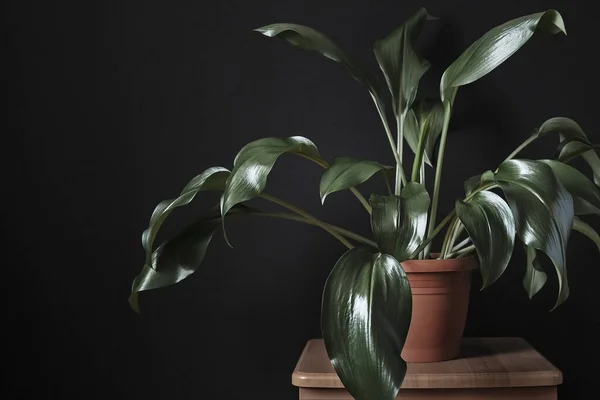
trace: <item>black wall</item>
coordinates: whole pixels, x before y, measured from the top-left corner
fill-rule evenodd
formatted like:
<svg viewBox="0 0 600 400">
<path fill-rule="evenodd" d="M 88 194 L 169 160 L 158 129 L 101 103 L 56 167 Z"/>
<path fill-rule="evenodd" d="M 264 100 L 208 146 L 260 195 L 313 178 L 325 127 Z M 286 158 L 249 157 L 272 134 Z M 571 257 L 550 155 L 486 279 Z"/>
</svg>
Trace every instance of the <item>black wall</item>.
<svg viewBox="0 0 600 400">
<path fill-rule="evenodd" d="M 422 5 L 441 20 L 430 25 L 420 48 L 434 65 L 426 77 L 424 90 L 435 95 L 441 73 L 468 45 L 493 26 L 515 17 L 556 7 L 565 17 L 568 36 L 539 36 L 491 75 L 459 91 L 446 155 L 441 214 L 462 194 L 462 182 L 468 177 L 494 167 L 538 125 L 554 115 L 574 118 L 598 142 L 597 16 L 581 1 L 358 1 L 333 3 L 321 1 L 145 1 L 9 2 L 5 11 L 5 88 L 9 124 L 2 136 L 4 249 L 2 282 L 9 319 L 4 331 L 9 399 L 166 399 L 237 398 L 292 399 L 297 395 L 289 376 L 307 339 L 319 336 L 320 293 L 328 272 L 345 248 L 318 229 L 284 221 L 251 219 L 227 224 L 233 250 L 217 234 L 202 270 L 177 286 L 142 295 L 142 316 L 131 312 L 126 301 L 132 279 L 143 265 L 140 235 L 158 201 L 175 196 L 192 176 L 215 164 L 230 167 L 237 150 L 247 142 L 266 136 L 304 135 L 312 139 L 327 158 L 344 155 L 393 163 L 388 145 L 367 92 L 333 63 L 249 31 L 274 21 L 307 24 L 325 32 L 375 69 L 371 48 L 373 41 L 387 34 Z M 556 278 L 531 302 L 522 290 L 523 252 L 518 248 L 508 272 L 492 287 L 480 292 L 478 278 L 474 283 L 466 336 L 523 336 L 565 373 L 560 400 L 589 398 L 599 371 L 598 254 L 592 242 L 574 232 L 568 255 L 571 298 L 553 313 Z M 269 179 L 268 192 L 285 198 L 330 221 L 369 234 L 369 220 L 357 201 L 349 193 L 335 193 L 321 208 L 318 196 L 319 167 L 287 155 L 277 164 Z M 216 195 L 204 195 L 188 209 L 173 214 L 163 231 L 165 237 L 217 200 Z M 524 156 L 539 158 L 555 156 L 556 137 L 531 146 Z M 379 181 L 361 187 L 365 194 L 384 190 Z"/>
</svg>

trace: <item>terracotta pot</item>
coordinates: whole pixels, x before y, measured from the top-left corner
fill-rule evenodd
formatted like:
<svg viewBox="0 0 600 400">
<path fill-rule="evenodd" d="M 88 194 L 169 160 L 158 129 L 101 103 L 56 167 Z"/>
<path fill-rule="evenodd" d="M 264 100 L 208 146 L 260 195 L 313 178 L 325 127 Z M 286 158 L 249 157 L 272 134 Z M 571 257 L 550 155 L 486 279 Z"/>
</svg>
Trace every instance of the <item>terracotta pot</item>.
<svg viewBox="0 0 600 400">
<path fill-rule="evenodd" d="M 406 272 L 411 286 L 413 303 L 412 312 L 412 319 L 405 345 L 402 352 L 403 359 L 407 362 L 435 362 L 452 359 L 458 357 L 468 309 L 471 278 L 471 271 L 478 267 L 477 259 L 473 256 L 464 258 L 440 260 L 432 259 L 403 261 L 402 265 Z"/>
</svg>

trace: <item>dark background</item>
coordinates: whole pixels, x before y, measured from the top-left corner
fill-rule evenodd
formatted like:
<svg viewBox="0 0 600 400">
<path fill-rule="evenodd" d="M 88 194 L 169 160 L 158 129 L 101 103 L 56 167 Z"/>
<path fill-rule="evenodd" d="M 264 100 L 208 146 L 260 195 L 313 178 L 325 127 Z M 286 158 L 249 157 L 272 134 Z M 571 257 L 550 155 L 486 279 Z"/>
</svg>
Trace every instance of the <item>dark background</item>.
<svg viewBox="0 0 600 400">
<path fill-rule="evenodd" d="M 126 301 L 131 282 L 144 263 L 140 237 L 157 202 L 176 196 L 188 180 L 211 165 L 230 166 L 237 151 L 247 142 L 266 136 L 305 135 L 314 141 L 328 160 L 340 155 L 394 162 L 368 93 L 332 62 L 249 32 L 254 28 L 274 22 L 297 22 L 322 30 L 375 69 L 371 43 L 394 29 L 422 5 L 441 20 L 430 24 L 419 47 L 434 66 L 425 77 L 424 92 L 435 94 L 442 71 L 471 43 L 490 28 L 515 17 L 556 7 L 565 17 L 568 36 L 539 36 L 491 75 L 459 91 L 446 154 L 441 212 L 443 216 L 461 193 L 463 180 L 495 166 L 537 126 L 554 115 L 576 119 L 592 139 L 598 141 L 597 21 L 583 1 L 347 1 L 338 3 L 319 1 L 102 1 L 36 2 L 23 0 L 9 2 L 4 12 L 5 93 L 9 106 L 1 157 L 6 177 L 3 187 L 4 272 L 3 290 L 9 321 L 5 336 L 8 399 L 164 399 L 237 398 L 292 399 L 297 395 L 289 376 L 307 339 L 319 336 L 320 293 L 328 272 L 345 248 L 320 230 L 286 221 L 251 219 L 228 224 L 233 250 L 216 234 L 203 269 L 179 285 L 142 296 L 142 316 L 131 312 Z M 589 398 L 597 381 L 599 348 L 598 254 L 593 243 L 575 232 L 568 254 L 571 298 L 551 314 L 556 289 L 554 276 L 540 295 L 529 302 L 522 287 L 523 252 L 517 248 L 509 270 L 496 284 L 480 293 L 476 276 L 466 331 L 467 336 L 523 336 L 565 373 L 560 400 Z M 369 220 L 358 202 L 347 192 L 333 194 L 321 208 L 318 196 L 319 167 L 287 155 L 275 166 L 266 189 L 334 223 L 369 234 Z M 186 210 L 174 213 L 162 232 L 166 237 L 219 199 L 207 193 Z M 553 157 L 558 140 L 551 137 L 530 147 L 525 157 Z M 364 194 L 384 189 L 378 180 L 360 187 Z"/>
</svg>

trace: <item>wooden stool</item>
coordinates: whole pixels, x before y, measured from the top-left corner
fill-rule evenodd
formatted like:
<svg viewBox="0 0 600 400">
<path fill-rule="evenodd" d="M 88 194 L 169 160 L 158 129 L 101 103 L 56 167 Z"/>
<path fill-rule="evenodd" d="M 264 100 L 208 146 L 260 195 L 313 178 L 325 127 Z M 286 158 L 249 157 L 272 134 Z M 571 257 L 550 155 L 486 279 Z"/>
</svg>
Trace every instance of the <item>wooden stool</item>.
<svg viewBox="0 0 600 400">
<path fill-rule="evenodd" d="M 562 373 L 522 338 L 464 338 L 460 357 L 454 360 L 432 363 L 409 363 L 406 376 L 397 398 L 405 400 L 435 400 L 439 399 L 468 400 L 499 399 L 524 400 L 557 400 L 557 385 L 562 384 Z M 299 388 L 299 400 L 349 400 L 353 399 L 346 391 L 330 363 L 322 339 L 313 339 L 308 342 L 292 374 L 292 383 Z"/>
</svg>

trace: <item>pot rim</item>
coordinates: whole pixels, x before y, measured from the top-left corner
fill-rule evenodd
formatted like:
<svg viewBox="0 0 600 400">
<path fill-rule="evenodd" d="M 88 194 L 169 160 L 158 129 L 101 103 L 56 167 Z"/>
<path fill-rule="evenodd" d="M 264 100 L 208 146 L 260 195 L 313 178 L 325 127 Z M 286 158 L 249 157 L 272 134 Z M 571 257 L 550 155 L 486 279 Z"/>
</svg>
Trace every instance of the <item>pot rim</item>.
<svg viewBox="0 0 600 400">
<path fill-rule="evenodd" d="M 470 271 L 478 268 L 478 260 L 475 256 L 471 255 L 463 258 L 443 259 L 424 259 L 404 260 L 401 264 L 406 273 L 423 273 L 456 272 Z M 433 256 L 438 255 L 438 253 L 432 253 Z"/>
</svg>

